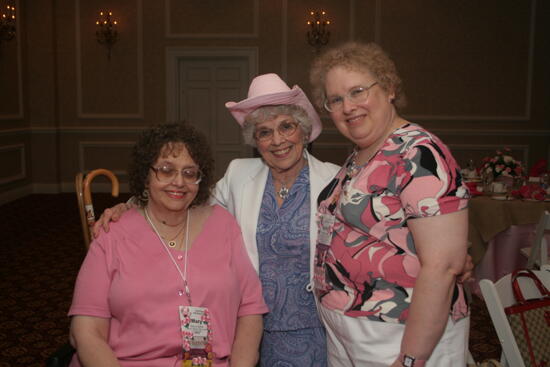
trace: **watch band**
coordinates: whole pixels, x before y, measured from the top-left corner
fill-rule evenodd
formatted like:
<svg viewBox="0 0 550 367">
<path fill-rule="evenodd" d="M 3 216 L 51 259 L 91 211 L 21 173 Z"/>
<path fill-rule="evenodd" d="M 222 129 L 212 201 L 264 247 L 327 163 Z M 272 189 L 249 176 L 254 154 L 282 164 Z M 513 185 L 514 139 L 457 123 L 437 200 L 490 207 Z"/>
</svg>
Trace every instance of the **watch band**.
<svg viewBox="0 0 550 367">
<path fill-rule="evenodd" d="M 424 367 L 426 363 L 426 360 L 424 360 L 418 359 L 414 357 L 404 353 L 400 353 L 399 358 L 403 367 Z"/>
</svg>

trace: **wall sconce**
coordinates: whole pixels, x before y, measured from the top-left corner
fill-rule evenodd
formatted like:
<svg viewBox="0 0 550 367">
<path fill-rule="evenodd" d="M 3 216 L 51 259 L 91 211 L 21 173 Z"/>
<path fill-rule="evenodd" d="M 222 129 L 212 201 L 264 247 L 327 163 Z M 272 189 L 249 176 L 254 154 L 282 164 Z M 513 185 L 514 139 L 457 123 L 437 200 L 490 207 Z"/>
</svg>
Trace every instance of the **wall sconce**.
<svg viewBox="0 0 550 367">
<path fill-rule="evenodd" d="M 0 45 L 5 41 L 10 41 L 15 37 L 16 33 L 16 14 L 15 7 L 9 5 L 5 9 L 6 13 L 2 12 L 0 19 Z"/>
<path fill-rule="evenodd" d="M 112 19 L 112 12 L 106 12 L 100 11 L 100 19 L 96 21 L 96 25 L 98 28 L 96 32 L 96 36 L 98 43 L 106 46 L 108 53 L 108 58 L 110 61 L 111 55 L 111 51 L 112 47 L 116 42 L 118 38 L 118 33 L 116 29 L 117 21 Z"/>
<path fill-rule="evenodd" d="M 308 20 L 307 24 L 310 28 L 307 33 L 307 40 L 309 44 L 314 48 L 316 53 L 319 53 L 322 46 L 328 44 L 330 36 L 330 32 L 328 29 L 328 25 L 330 25 L 330 21 L 326 19 L 321 19 L 326 15 L 326 11 L 311 11 L 310 14 L 313 18 L 312 20 Z"/>
</svg>

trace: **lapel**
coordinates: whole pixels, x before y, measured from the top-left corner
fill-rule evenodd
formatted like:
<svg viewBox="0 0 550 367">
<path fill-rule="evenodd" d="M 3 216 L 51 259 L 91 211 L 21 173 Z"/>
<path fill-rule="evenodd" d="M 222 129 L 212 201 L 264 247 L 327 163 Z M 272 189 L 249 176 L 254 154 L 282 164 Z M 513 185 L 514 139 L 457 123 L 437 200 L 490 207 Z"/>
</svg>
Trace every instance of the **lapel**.
<svg viewBox="0 0 550 367">
<path fill-rule="evenodd" d="M 269 170 L 267 166 L 259 158 L 257 169 L 251 169 L 249 174 L 244 181 L 240 182 L 241 187 L 236 188 L 240 194 L 239 201 L 236 208 L 237 218 L 240 223 L 246 247 L 252 261 L 253 265 L 257 271 L 259 266 L 258 259 L 258 254 L 256 238 L 256 231 L 261 203 Z"/>
</svg>

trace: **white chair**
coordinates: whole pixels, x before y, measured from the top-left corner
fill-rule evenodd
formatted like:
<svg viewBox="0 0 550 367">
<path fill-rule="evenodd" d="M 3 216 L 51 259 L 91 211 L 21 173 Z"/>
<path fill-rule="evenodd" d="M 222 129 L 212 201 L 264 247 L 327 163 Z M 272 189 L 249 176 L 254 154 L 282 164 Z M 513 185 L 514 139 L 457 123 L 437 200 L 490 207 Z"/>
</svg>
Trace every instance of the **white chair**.
<svg viewBox="0 0 550 367">
<path fill-rule="evenodd" d="M 541 216 L 541 217 L 535 231 L 535 235 L 532 242 L 531 247 L 521 249 L 521 253 L 528 258 L 527 267 L 529 269 L 539 268 L 543 265 L 550 263 L 548 255 L 548 244 L 545 236 L 547 231 L 550 231 L 550 213 L 546 210 Z"/>
<path fill-rule="evenodd" d="M 503 309 L 516 303 L 512 290 L 511 279 L 511 274 L 507 274 L 495 283 L 487 279 L 483 279 L 479 282 L 482 294 L 486 304 L 498 337 L 502 347 L 501 364 L 507 367 L 525 367 L 524 363 L 517 344 Z M 540 293 L 536 287 L 530 279 L 519 278 L 519 284 L 525 299 L 540 298 Z M 550 289 L 550 266 L 546 265 L 539 270 L 533 271 L 541 280 L 547 289 Z"/>
</svg>

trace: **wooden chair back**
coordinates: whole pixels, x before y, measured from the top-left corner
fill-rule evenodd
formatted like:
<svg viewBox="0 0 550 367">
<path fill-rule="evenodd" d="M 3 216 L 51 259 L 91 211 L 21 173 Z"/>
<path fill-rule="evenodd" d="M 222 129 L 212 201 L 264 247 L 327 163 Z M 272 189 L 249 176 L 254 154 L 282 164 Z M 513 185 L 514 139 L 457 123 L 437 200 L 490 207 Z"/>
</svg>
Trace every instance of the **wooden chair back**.
<svg viewBox="0 0 550 367">
<path fill-rule="evenodd" d="M 119 193 L 119 182 L 114 173 L 106 169 L 98 169 L 90 171 L 86 176 L 80 172 L 76 174 L 75 181 L 75 186 L 80 216 L 84 242 L 87 250 L 89 247 L 90 243 L 93 238 L 93 234 L 92 230 L 95 222 L 95 216 L 91 194 L 91 183 L 94 178 L 99 175 L 104 175 L 110 179 L 112 187 L 111 193 L 113 197 L 118 197 Z"/>
</svg>

